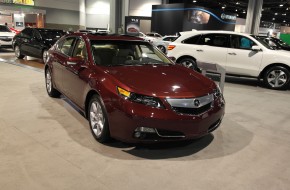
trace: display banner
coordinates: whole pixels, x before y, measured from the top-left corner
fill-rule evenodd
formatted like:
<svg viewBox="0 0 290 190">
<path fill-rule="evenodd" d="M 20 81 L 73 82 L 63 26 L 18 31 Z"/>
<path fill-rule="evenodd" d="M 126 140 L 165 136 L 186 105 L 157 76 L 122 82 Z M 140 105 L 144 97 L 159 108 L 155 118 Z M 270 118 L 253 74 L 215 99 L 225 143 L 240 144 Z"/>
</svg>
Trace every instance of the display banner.
<svg viewBox="0 0 290 190">
<path fill-rule="evenodd" d="M 126 16 L 125 19 L 125 32 L 127 35 L 131 35 L 138 36 L 140 31 L 140 19 L 138 17 Z"/>
<path fill-rule="evenodd" d="M 220 10 L 215 10 L 203 7 L 198 7 L 191 4 L 168 4 L 164 5 L 152 5 L 152 30 L 164 35 L 167 34 L 173 34 L 177 32 L 184 31 L 189 31 L 193 29 L 200 30 L 221 30 L 234 31 L 235 27 L 236 19 L 236 13 L 227 13 Z"/>
</svg>

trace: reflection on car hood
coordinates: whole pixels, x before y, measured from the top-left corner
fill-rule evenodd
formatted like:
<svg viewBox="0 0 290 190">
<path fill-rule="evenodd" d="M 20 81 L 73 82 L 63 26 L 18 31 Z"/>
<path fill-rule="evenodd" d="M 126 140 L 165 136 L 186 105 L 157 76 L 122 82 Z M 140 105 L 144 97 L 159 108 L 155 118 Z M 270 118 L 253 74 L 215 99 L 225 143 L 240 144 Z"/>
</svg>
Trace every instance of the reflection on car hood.
<svg viewBox="0 0 290 190">
<path fill-rule="evenodd" d="M 169 97 L 195 97 L 202 96 L 210 92 L 214 86 L 214 82 L 198 73 L 182 66 L 176 65 L 144 65 L 140 66 L 122 66 L 110 67 L 106 69 L 108 73 L 114 77 L 118 81 L 130 88 L 131 91 L 142 94 L 154 96 Z"/>
</svg>

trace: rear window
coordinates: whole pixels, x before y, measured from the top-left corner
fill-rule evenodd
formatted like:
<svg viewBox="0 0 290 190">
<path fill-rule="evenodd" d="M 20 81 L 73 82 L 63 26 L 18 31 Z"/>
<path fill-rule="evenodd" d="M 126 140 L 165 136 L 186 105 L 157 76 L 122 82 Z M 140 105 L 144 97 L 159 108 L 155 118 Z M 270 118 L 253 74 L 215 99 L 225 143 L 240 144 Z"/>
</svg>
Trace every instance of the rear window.
<svg viewBox="0 0 290 190">
<path fill-rule="evenodd" d="M 0 32 L 11 32 L 9 28 L 7 26 L 1 25 L 0 26 Z"/>
<path fill-rule="evenodd" d="M 57 40 L 58 39 L 65 34 L 63 31 L 59 30 L 39 30 L 40 35 L 45 39 Z"/>
</svg>

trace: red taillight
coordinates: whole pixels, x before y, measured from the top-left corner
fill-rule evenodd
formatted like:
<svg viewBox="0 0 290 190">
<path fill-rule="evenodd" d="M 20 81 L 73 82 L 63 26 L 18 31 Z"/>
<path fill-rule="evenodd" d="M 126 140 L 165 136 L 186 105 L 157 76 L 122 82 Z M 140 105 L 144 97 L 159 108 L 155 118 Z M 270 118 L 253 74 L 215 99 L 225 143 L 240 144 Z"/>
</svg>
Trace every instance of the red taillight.
<svg viewBox="0 0 290 190">
<path fill-rule="evenodd" d="M 172 50 L 177 46 L 173 45 L 168 45 L 167 49 L 170 50 Z"/>
</svg>

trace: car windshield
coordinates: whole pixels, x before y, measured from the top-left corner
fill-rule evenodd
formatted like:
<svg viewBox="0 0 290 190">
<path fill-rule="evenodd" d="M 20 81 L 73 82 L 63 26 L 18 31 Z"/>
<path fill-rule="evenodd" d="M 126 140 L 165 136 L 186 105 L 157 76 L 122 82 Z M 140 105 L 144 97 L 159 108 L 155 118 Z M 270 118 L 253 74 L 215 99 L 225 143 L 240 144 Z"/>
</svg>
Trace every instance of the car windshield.
<svg viewBox="0 0 290 190">
<path fill-rule="evenodd" d="M 7 26 L 1 25 L 0 26 L 0 32 L 11 32 L 9 28 Z"/>
<path fill-rule="evenodd" d="M 279 44 L 281 46 L 290 46 L 288 44 L 279 39 L 273 39 L 274 42 Z"/>
<path fill-rule="evenodd" d="M 109 41 L 91 40 L 92 53 L 96 64 L 104 66 L 116 66 L 137 65 L 160 64 L 172 64 L 172 62 L 162 53 L 156 48 L 146 42 L 138 41 Z"/>
<path fill-rule="evenodd" d="M 258 36 L 250 35 L 253 37 L 258 41 L 264 46 L 269 49 L 273 50 L 277 49 L 275 47 L 271 46 L 266 42 L 265 43 L 264 39 Z"/>
<path fill-rule="evenodd" d="M 64 32 L 60 30 L 39 30 L 39 32 L 41 35 L 43 39 L 53 40 L 57 40 L 58 39 L 65 34 L 64 33 Z"/>
</svg>

